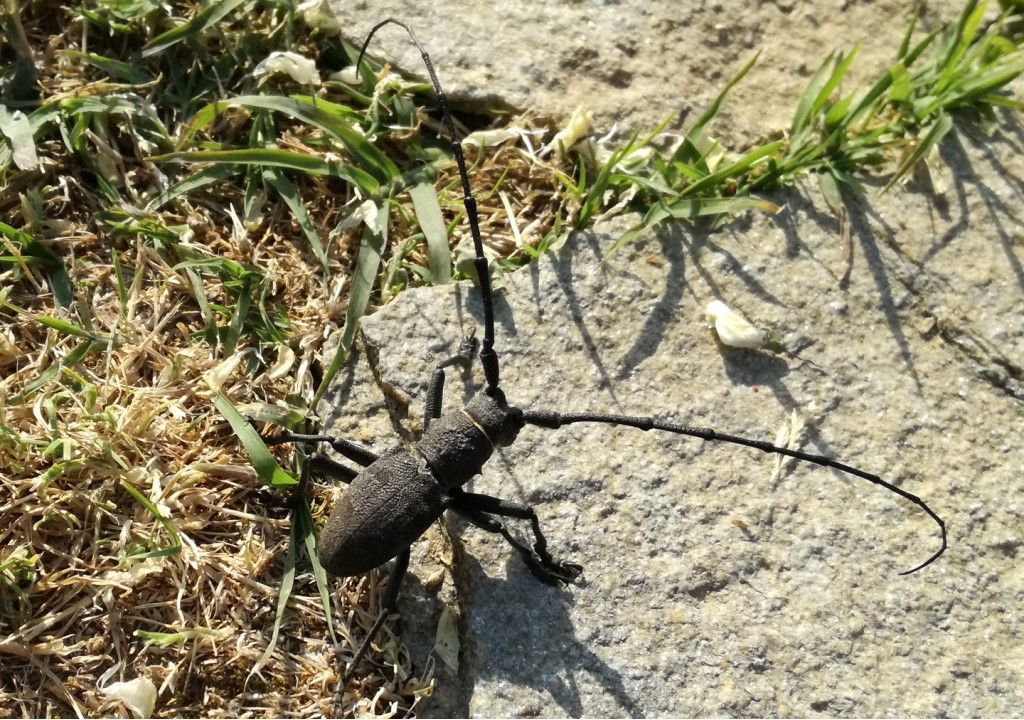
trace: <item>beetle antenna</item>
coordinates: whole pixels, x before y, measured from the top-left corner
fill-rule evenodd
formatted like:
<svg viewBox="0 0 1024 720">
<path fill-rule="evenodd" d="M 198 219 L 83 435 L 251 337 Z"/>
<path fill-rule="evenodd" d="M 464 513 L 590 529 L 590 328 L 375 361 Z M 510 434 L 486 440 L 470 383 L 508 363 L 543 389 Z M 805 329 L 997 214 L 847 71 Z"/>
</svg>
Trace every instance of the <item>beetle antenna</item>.
<svg viewBox="0 0 1024 720">
<path fill-rule="evenodd" d="M 660 422 L 648 417 L 642 417 L 591 413 L 563 414 L 551 411 L 523 411 L 523 421 L 528 424 L 550 429 L 555 429 L 572 423 L 589 422 L 629 426 L 645 431 L 657 430 L 695 437 L 708 441 L 721 441 L 751 447 L 766 453 L 773 453 L 831 468 L 859 477 L 884 488 L 908 500 L 926 512 L 939 526 L 941 533 L 941 548 L 921 564 L 898 574 L 908 575 L 924 568 L 940 557 L 947 547 L 945 522 L 919 497 L 887 482 L 877 476 L 826 457 L 780 447 L 764 442 L 719 432 L 710 428 L 686 426 Z"/>
<path fill-rule="evenodd" d="M 444 124 L 448 132 L 456 161 L 464 195 L 463 199 L 474 245 L 475 257 L 474 263 L 481 290 L 485 330 L 480 352 L 480 357 L 486 380 L 486 394 L 493 396 L 498 393 L 499 377 L 498 359 L 494 349 L 494 325 L 492 295 L 488 263 L 485 256 L 479 226 L 477 206 L 471 191 L 468 172 L 461 144 L 457 139 L 453 120 L 445 94 L 442 89 L 432 62 L 427 52 L 420 43 L 411 27 L 396 19 L 388 18 L 372 28 L 362 46 L 356 63 L 357 73 L 370 41 L 378 30 L 388 24 L 394 24 L 404 28 L 420 52 L 435 91 Z"/>
</svg>

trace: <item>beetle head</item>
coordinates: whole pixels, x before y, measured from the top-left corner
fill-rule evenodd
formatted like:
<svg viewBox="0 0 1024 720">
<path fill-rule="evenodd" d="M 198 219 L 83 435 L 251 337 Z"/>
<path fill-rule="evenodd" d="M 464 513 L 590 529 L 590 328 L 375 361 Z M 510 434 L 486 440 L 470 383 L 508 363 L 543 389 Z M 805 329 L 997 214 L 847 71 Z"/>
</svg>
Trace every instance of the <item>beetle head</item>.
<svg viewBox="0 0 1024 720">
<path fill-rule="evenodd" d="M 508 446 L 514 442 L 519 432 L 525 425 L 523 413 L 519 408 L 509 406 L 505 398 L 504 393 L 499 390 L 492 395 L 481 393 L 473 397 L 467 404 L 465 409 L 485 432 L 495 446 Z"/>
</svg>

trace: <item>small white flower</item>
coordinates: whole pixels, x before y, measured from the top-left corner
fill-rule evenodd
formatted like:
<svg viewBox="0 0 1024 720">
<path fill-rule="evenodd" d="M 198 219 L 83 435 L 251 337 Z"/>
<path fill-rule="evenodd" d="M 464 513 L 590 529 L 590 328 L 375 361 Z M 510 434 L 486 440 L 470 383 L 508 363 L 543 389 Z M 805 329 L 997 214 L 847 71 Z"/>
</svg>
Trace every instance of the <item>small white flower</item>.
<svg viewBox="0 0 1024 720">
<path fill-rule="evenodd" d="M 298 84 L 316 86 L 320 84 L 320 78 L 314 61 L 297 53 L 291 52 L 275 51 L 257 65 L 253 72 L 254 77 L 268 76 L 276 74 L 287 74 Z"/>
<path fill-rule="evenodd" d="M 765 343 L 767 338 L 764 332 L 756 328 L 744 318 L 733 311 L 720 300 L 714 300 L 707 305 L 706 314 L 709 321 L 713 323 L 717 334 L 723 344 L 731 347 L 746 348 L 761 348 Z"/>
</svg>

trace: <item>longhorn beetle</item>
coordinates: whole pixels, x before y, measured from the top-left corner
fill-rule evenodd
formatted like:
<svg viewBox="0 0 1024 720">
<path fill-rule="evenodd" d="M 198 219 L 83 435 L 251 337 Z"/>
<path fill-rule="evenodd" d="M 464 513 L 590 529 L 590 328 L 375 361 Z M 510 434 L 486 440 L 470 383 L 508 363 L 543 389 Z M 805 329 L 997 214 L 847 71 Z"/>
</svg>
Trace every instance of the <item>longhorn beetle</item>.
<svg viewBox="0 0 1024 720">
<path fill-rule="evenodd" d="M 387 617 L 395 611 L 399 589 L 408 568 L 411 544 L 449 509 L 477 527 L 502 536 L 521 556 L 530 570 L 540 581 L 557 586 L 575 581 L 583 567 L 556 559 L 551 553 L 533 507 L 499 498 L 465 491 L 461 487 L 479 473 L 496 448 L 510 445 L 526 425 L 554 430 L 573 423 L 600 423 L 666 432 L 741 445 L 835 469 L 866 480 L 899 495 L 925 511 L 941 528 L 941 547 L 925 561 L 900 575 L 914 573 L 936 560 L 947 548 L 945 523 L 922 499 L 872 474 L 832 459 L 700 427 L 676 425 L 651 418 L 586 412 L 566 413 L 549 410 L 523 409 L 510 405 L 500 387 L 498 358 L 494 348 L 494 320 L 488 263 L 484 255 L 475 199 L 472 195 L 465 160 L 445 96 L 431 60 L 409 26 L 391 18 L 376 25 L 366 38 L 356 63 L 357 70 L 374 34 L 389 22 L 404 28 L 421 53 L 451 142 L 464 194 L 464 203 L 475 250 L 475 265 L 483 306 L 484 334 L 479 354 L 486 386 L 461 409 L 441 412 L 446 369 L 456 365 L 468 370 L 478 345 L 472 333 L 462 344 L 458 353 L 436 365 L 427 388 L 422 437 L 415 447 L 396 446 L 379 456 L 364 446 L 338 437 L 287 432 L 264 438 L 269 445 L 290 442 L 327 442 L 340 455 L 365 468 L 359 473 L 321 454 L 312 457 L 313 468 L 351 484 L 347 493 L 341 497 L 320 534 L 318 556 L 325 570 L 342 578 L 362 574 L 397 557 L 390 571 L 380 613 L 339 680 L 335 694 L 336 703 Z M 498 517 L 529 520 L 534 538 L 532 548 L 518 540 Z"/>
</svg>

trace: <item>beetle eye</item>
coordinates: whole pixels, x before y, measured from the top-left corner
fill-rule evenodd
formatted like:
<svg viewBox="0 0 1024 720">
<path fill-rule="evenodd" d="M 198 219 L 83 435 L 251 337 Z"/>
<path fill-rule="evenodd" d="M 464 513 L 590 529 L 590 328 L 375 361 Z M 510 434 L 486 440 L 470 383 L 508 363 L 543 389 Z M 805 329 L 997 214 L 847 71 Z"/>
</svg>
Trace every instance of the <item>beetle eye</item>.
<svg viewBox="0 0 1024 720">
<path fill-rule="evenodd" d="M 522 429 L 526 423 L 523 411 L 516 407 L 509 407 L 508 411 L 510 419 L 517 429 Z"/>
</svg>

